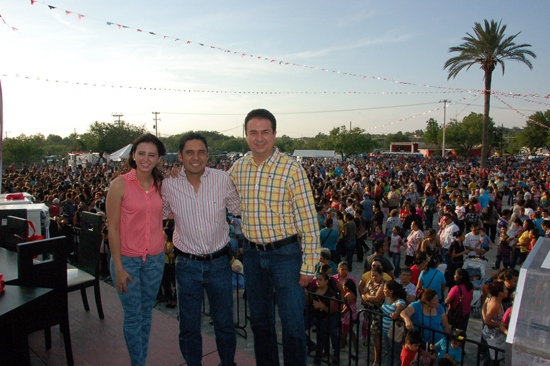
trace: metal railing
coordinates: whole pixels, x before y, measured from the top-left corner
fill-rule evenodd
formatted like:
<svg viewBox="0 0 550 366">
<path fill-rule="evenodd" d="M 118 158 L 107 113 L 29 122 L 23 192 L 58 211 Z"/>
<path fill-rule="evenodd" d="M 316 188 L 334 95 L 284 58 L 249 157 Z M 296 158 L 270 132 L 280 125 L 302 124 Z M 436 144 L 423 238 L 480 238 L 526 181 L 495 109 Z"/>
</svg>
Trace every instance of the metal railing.
<svg viewBox="0 0 550 366">
<path fill-rule="evenodd" d="M 236 287 L 234 301 L 234 310 L 233 314 L 236 333 L 245 339 L 248 339 L 248 333 L 246 329 L 248 325 L 248 305 L 245 299 L 246 294 L 243 290 L 239 290 L 239 284 L 244 282 L 244 277 L 242 273 L 232 272 L 232 275 L 237 275 Z M 207 310 L 207 297 L 205 289 L 204 291 L 202 307 L 202 314 L 206 316 L 211 317 L 212 315 L 209 308 Z M 241 314 L 241 309 L 244 309 L 244 314 Z M 214 324 L 212 320 L 210 320 L 210 324 Z"/>
<path fill-rule="evenodd" d="M 462 338 L 461 357 L 460 365 L 474 365 L 478 366 L 482 364 L 498 365 L 500 359 L 504 360 L 505 353 L 504 350 L 481 341 L 479 342 L 469 338 Z M 396 366 L 401 365 L 400 353 L 404 343 L 404 336 L 402 342 L 395 342 L 388 338 L 380 336 L 380 346 L 374 345 L 380 348 L 375 351 L 381 353 L 375 365 L 383 365 Z M 367 309 L 363 309 L 358 312 L 358 319 L 364 319 L 356 324 L 357 333 L 361 328 L 361 324 L 365 321 L 368 330 L 373 322 L 377 322 L 380 330 L 383 332 L 382 327 L 383 318 L 387 316 L 376 310 Z M 450 340 L 454 335 L 426 326 L 415 324 L 415 329 L 419 330 L 422 334 L 429 333 L 427 341 L 423 336 L 423 342 L 426 346 L 426 351 L 430 352 L 429 345 L 435 344 L 436 334 L 442 335 L 446 340 L 446 348 L 451 349 Z M 361 357 L 359 353 L 359 348 L 356 344 L 354 348 L 350 350 L 350 357 L 349 366 L 354 361 L 357 366 Z M 371 342 L 372 334 L 367 331 L 366 344 L 366 360 L 371 362 Z M 389 350 L 389 354 L 384 358 L 382 350 L 388 340 L 392 343 L 388 346 Z M 472 355 L 472 351 L 476 353 L 475 360 L 470 359 L 466 360 L 466 355 Z M 394 334 L 397 321 L 392 320 L 392 327 L 394 327 Z M 430 365 L 436 365 L 435 360 L 431 360 Z M 416 357 L 421 357 L 419 352 Z"/>
</svg>

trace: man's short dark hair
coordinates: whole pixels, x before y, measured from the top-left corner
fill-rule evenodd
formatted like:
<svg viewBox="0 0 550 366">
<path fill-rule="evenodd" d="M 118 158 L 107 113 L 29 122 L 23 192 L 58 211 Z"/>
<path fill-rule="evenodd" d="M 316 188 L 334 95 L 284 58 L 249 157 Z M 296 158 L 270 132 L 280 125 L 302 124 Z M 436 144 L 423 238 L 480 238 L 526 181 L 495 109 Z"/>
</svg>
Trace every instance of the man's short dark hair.
<svg viewBox="0 0 550 366">
<path fill-rule="evenodd" d="M 201 140 L 205 145 L 207 151 L 208 153 L 208 144 L 206 138 L 202 135 L 198 133 L 192 132 L 188 132 L 181 136 L 179 143 L 179 152 L 183 153 L 183 150 L 187 141 L 196 140 Z"/>
<path fill-rule="evenodd" d="M 256 118 L 261 119 L 266 119 L 270 121 L 271 123 L 272 129 L 274 133 L 276 130 L 276 120 L 273 114 L 267 110 L 265 109 L 256 109 L 251 111 L 250 111 L 246 117 L 245 118 L 245 131 L 247 134 L 247 128 L 248 122 L 252 119 Z"/>
<path fill-rule="evenodd" d="M 385 243 L 384 240 L 376 240 L 373 245 L 375 250 L 375 252 L 379 252 L 385 247 Z"/>
</svg>

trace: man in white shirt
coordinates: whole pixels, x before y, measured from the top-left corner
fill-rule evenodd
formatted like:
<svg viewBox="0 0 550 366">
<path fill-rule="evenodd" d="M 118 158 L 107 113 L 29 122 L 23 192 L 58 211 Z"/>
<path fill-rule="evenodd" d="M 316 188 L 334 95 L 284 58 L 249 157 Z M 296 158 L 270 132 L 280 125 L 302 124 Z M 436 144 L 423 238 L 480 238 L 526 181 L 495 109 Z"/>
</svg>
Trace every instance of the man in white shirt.
<svg viewBox="0 0 550 366">
<path fill-rule="evenodd" d="M 481 247 L 481 239 L 479 234 L 480 228 L 478 224 L 475 224 L 470 227 L 472 231 L 465 236 L 464 245 L 465 249 L 469 250 L 468 257 L 476 257 L 481 256 L 486 252 Z"/>
<path fill-rule="evenodd" d="M 444 263 L 448 264 L 447 259 L 446 253 L 455 239 L 455 233 L 459 230 L 458 226 L 454 223 L 452 216 L 449 214 L 444 214 L 444 221 L 445 229 L 441 232 L 440 236 L 440 240 L 442 247 L 442 255 Z"/>
</svg>

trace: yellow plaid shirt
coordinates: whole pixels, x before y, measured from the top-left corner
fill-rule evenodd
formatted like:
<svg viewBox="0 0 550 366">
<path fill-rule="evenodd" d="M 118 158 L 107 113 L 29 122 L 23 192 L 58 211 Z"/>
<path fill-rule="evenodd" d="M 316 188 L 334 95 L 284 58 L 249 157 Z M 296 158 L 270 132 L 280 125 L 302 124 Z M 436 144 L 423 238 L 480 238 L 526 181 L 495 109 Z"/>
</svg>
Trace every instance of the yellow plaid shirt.
<svg viewBox="0 0 550 366">
<path fill-rule="evenodd" d="M 251 241 L 262 244 L 269 243 L 297 234 L 301 235 L 301 245 L 303 253 L 302 274 L 313 275 L 320 251 L 319 247 L 318 225 L 316 221 L 314 201 L 309 181 L 304 170 L 299 163 L 288 156 L 281 154 L 276 147 L 274 152 L 268 159 L 258 166 L 251 155 L 242 158 L 235 162 L 229 171 L 230 176 L 234 182 L 241 199 L 242 223 L 242 228 L 244 236 Z"/>
</svg>

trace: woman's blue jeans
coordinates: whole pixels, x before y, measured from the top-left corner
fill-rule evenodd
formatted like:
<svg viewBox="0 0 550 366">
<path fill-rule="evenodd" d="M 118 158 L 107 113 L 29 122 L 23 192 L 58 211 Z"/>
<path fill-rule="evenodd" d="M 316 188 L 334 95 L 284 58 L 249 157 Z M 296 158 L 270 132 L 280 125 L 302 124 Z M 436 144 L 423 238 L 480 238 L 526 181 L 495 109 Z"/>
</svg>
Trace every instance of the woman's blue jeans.
<svg viewBox="0 0 550 366">
<path fill-rule="evenodd" d="M 304 288 L 299 285 L 302 260 L 302 251 L 298 242 L 293 243 L 272 251 L 260 251 L 250 247 L 249 242 L 245 239 L 243 250 L 245 283 L 251 318 L 251 325 L 254 335 L 254 347 L 257 366 L 268 366 L 279 365 L 277 337 L 275 326 L 275 320 L 274 297 L 275 293 L 283 334 L 282 338 L 284 362 L 284 366 L 305 366 L 307 357 L 304 321 L 304 312 L 306 300 Z"/>
<path fill-rule="evenodd" d="M 129 257 L 122 255 L 121 258 L 123 267 L 132 278 L 134 282 L 127 281 L 128 292 L 118 293 L 124 312 L 124 319 L 123 332 L 131 360 L 132 366 L 138 366 L 145 365 L 147 356 L 148 348 L 149 336 L 152 320 L 152 310 L 155 303 L 163 275 L 165 260 L 165 254 L 162 252 L 156 255 L 147 255 L 145 262 L 141 257 Z M 116 283 L 114 264 L 111 258 L 110 268 L 113 282 Z"/>
</svg>

